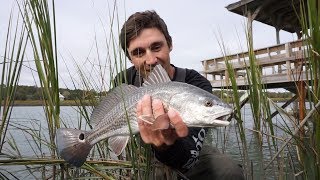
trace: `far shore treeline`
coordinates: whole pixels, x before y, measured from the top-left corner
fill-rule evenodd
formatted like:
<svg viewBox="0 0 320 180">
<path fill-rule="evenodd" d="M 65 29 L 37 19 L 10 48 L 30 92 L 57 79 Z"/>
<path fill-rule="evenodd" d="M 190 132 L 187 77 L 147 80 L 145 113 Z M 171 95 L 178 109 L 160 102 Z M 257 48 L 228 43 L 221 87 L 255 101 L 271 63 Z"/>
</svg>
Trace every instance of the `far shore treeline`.
<svg viewBox="0 0 320 180">
<path fill-rule="evenodd" d="M 96 99 L 100 96 L 104 96 L 107 92 L 97 92 L 94 90 L 71 89 L 63 88 L 59 88 L 59 93 L 63 96 L 61 96 L 63 101 L 62 101 L 61 105 L 78 105 L 77 101 L 78 102 L 81 101 L 82 103 L 87 104 L 87 105 L 92 104 L 92 99 Z M 34 86 L 18 85 L 15 93 L 14 94 L 14 105 L 29 106 L 33 106 L 42 105 L 43 97 L 41 93 L 41 87 Z M 1 85 L 4 87 L 2 93 L 7 94 L 5 93 L 7 89 L 5 85 Z M 3 97 L 5 96 L 0 96 Z"/>
<path fill-rule="evenodd" d="M 15 95 L 15 100 L 41 100 L 42 98 L 41 92 L 42 92 L 40 87 L 32 86 L 22 86 L 18 85 L 17 88 Z M 67 100 L 87 99 L 91 99 L 99 95 L 96 91 L 92 90 L 70 89 L 59 88 L 59 91 L 62 96 L 63 94 L 64 99 Z"/>
<path fill-rule="evenodd" d="M 94 90 L 69 89 L 65 88 L 60 88 L 59 91 L 61 95 L 62 95 L 64 100 L 87 100 L 94 99 L 101 96 L 103 96 L 108 92 L 97 92 Z M 27 101 L 31 102 L 34 101 L 41 100 L 43 99 L 41 93 L 42 92 L 40 87 L 33 86 L 19 85 L 18 85 L 15 93 L 14 100 L 19 101 Z M 292 93 L 288 92 L 268 92 L 268 97 L 276 100 L 277 101 L 284 101 L 292 97 Z M 228 98 L 229 96 L 232 97 L 232 93 L 227 91 L 215 90 L 213 90 L 213 94 L 214 94 L 224 99 Z M 243 94 L 243 92 L 239 92 L 239 96 Z M 6 88 L 4 88 L 5 92 Z"/>
</svg>

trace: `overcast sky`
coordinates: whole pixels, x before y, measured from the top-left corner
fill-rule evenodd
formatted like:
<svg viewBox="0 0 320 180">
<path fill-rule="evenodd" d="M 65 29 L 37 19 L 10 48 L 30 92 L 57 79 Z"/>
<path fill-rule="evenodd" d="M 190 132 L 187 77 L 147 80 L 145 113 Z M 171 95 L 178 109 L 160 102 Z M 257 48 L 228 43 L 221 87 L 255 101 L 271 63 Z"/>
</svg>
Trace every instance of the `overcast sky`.
<svg viewBox="0 0 320 180">
<path fill-rule="evenodd" d="M 141 0 L 117 0 L 117 9 L 118 20 L 115 18 L 115 31 L 119 25 L 120 29 L 127 17 L 136 11 L 155 10 L 166 22 L 170 33 L 173 39 L 173 50 L 171 53 L 171 62 L 177 66 L 196 69 L 198 71 L 202 70 L 201 60 L 222 56 L 218 41 L 222 41 L 227 46 L 230 53 L 241 52 L 241 49 L 246 49 L 245 30 L 244 30 L 246 19 L 243 17 L 228 11 L 225 7 L 230 4 L 236 2 L 236 0 L 225 0 L 221 1 L 205 0 Z M 93 59 L 98 58 L 97 53 L 102 62 L 107 57 L 106 38 L 109 39 L 111 22 L 110 21 L 110 14 L 114 6 L 114 1 L 108 0 L 55 0 L 57 32 L 57 39 L 59 56 L 60 70 L 59 70 L 61 77 L 68 87 L 72 87 L 65 65 L 61 59 L 64 58 L 73 77 L 75 73 L 74 65 L 71 59 L 75 59 L 80 65 L 85 66 L 87 57 Z M 254 48 L 260 48 L 274 45 L 276 41 L 274 28 L 256 21 L 253 25 Z M 3 61 L 4 43 L 10 11 L 13 7 L 15 13 L 19 13 L 14 0 L 1 0 L 0 11 L 0 50 L 1 62 Z M 24 69 L 20 84 L 34 85 L 30 71 Z M 280 37 L 281 43 L 291 41 L 295 39 L 295 35 L 280 30 Z M 98 43 L 98 53 L 95 47 L 95 43 Z M 61 87 L 65 86 L 61 80 Z M 113 32 L 117 37 L 117 32 Z"/>
</svg>

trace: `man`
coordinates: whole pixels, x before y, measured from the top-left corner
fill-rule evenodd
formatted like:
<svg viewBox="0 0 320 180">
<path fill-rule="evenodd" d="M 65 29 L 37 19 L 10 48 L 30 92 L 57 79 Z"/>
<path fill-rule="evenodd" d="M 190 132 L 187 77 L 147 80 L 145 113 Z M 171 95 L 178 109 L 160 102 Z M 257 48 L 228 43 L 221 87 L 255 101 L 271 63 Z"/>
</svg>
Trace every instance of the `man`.
<svg viewBox="0 0 320 180">
<path fill-rule="evenodd" d="M 175 127 L 164 130 L 152 130 L 149 125 L 140 120 L 138 122 L 141 137 L 144 143 L 151 144 L 157 159 L 170 167 L 178 170 L 184 174 L 188 179 L 244 179 L 242 169 L 226 156 L 210 148 L 206 148 L 200 153 L 202 148 L 206 130 L 202 128 L 188 128 L 182 120 L 178 113 L 173 110 L 165 111 L 161 100 L 151 100 L 151 96 L 145 95 L 137 106 L 137 116 L 153 114 L 155 118 L 160 118 L 165 123 L 170 123 Z M 170 53 L 172 49 L 172 39 L 165 23 L 155 11 L 146 11 L 144 12 L 138 12 L 130 16 L 123 26 L 120 35 L 120 42 L 122 48 L 133 65 L 123 73 L 118 74 L 116 78 L 122 82 L 126 80 L 128 84 L 132 84 L 136 86 L 140 86 L 156 64 L 161 64 L 167 72 L 172 81 L 179 81 L 194 85 L 207 91 L 212 93 L 212 88 L 210 82 L 194 70 L 177 68 L 170 63 Z"/>
</svg>

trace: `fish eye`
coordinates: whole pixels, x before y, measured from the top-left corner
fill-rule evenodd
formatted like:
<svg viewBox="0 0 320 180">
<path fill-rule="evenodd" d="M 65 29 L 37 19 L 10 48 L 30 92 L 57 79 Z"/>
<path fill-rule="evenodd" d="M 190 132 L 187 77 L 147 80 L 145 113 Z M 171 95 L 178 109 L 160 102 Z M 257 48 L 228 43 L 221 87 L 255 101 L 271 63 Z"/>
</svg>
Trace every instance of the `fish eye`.
<svg viewBox="0 0 320 180">
<path fill-rule="evenodd" d="M 212 107 L 213 106 L 213 102 L 211 101 L 205 101 L 205 106 L 208 107 Z"/>
<path fill-rule="evenodd" d="M 84 134 L 82 132 L 79 136 L 80 141 L 81 140 L 84 140 Z"/>
</svg>

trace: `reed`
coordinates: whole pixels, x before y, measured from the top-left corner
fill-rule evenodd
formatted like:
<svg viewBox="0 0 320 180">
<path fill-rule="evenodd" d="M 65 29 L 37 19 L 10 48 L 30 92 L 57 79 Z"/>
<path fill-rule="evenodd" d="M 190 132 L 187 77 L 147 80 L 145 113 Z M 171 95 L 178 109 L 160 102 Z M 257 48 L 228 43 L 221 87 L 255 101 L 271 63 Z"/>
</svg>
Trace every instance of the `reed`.
<svg viewBox="0 0 320 180">
<path fill-rule="evenodd" d="M 0 152 L 2 151 L 3 145 L 5 141 L 6 135 L 8 128 L 10 117 L 12 110 L 12 106 L 14 102 L 14 97 L 16 89 L 20 76 L 21 69 L 23 64 L 24 54 L 26 47 L 28 39 L 26 34 L 26 30 L 19 20 L 20 16 L 18 16 L 16 24 L 14 29 L 12 23 L 14 23 L 12 18 L 13 14 L 12 11 L 8 23 L 8 27 L 5 45 L 5 49 L 2 63 L 0 63 L 2 71 L 1 75 L 0 88 L 0 104 L 3 105 L 0 109 L 1 120 L 0 127 Z"/>
<path fill-rule="evenodd" d="M 244 169 L 247 173 L 251 170 L 247 168 L 250 167 L 249 159 L 248 155 L 247 142 L 245 131 L 245 128 L 243 122 L 243 117 L 241 112 L 242 104 L 246 102 L 247 97 L 244 97 L 247 95 L 245 95 L 241 98 L 238 87 L 236 83 L 236 77 L 232 63 L 230 62 L 230 58 L 228 58 L 228 49 L 225 44 L 222 36 L 220 32 L 218 37 L 217 35 L 216 37 L 218 40 L 219 45 L 221 52 L 225 58 L 225 60 L 224 58 L 226 64 L 227 70 L 225 73 L 227 73 L 226 77 L 230 77 L 225 79 L 226 81 L 227 86 L 230 86 L 232 90 L 232 100 L 234 108 L 234 112 L 231 116 L 236 120 L 236 124 L 239 131 L 239 136 L 240 142 L 239 149 L 240 153 L 242 156 L 242 164 L 244 165 Z"/>
<path fill-rule="evenodd" d="M 300 20 L 302 27 L 302 31 L 305 41 L 307 47 L 305 52 L 306 62 L 306 71 L 310 72 L 309 82 L 305 82 L 306 84 L 306 92 L 308 101 L 311 108 L 315 108 L 316 104 L 318 104 L 320 96 L 320 89 L 319 82 L 320 76 L 319 72 L 320 68 L 320 54 L 319 56 L 320 48 L 320 44 L 318 40 L 320 37 L 320 14 L 319 10 L 320 6 L 318 1 L 314 0 L 310 0 L 305 2 L 301 0 L 301 8 L 298 12 L 302 15 Z M 309 133 L 299 134 L 303 137 L 295 137 L 295 140 L 299 142 L 298 145 L 301 158 L 300 162 L 303 168 L 303 176 L 307 179 L 320 179 L 320 169 L 318 165 L 320 161 L 319 152 L 320 154 L 320 125 L 319 121 L 320 117 L 319 108 L 312 116 L 313 121 L 308 121 L 307 126 L 310 130 Z"/>
<path fill-rule="evenodd" d="M 43 103 L 44 105 L 43 107 L 45 111 L 48 129 L 49 137 L 49 141 L 53 146 L 49 146 L 50 154 L 53 159 L 57 157 L 56 152 L 54 145 L 55 139 L 55 134 L 56 128 L 60 128 L 60 118 L 59 120 L 60 109 L 59 88 L 58 71 L 57 52 L 56 35 L 54 1 L 51 2 L 52 10 L 50 11 L 48 2 L 45 0 L 41 1 L 32 0 L 26 1 L 26 5 L 25 9 L 21 9 L 21 13 L 23 16 L 25 25 L 28 31 L 28 35 L 33 50 L 33 54 L 36 68 L 42 92 Z M 53 178 L 55 179 L 56 170 L 56 166 L 53 166 L 52 171 Z"/>
<path fill-rule="evenodd" d="M 304 60 L 300 62 L 301 66 L 299 68 L 302 74 L 303 69 L 303 65 L 305 65 L 305 70 L 310 73 L 309 81 L 304 82 L 306 90 L 300 88 L 301 82 L 297 83 L 297 96 L 303 97 L 306 91 L 308 103 L 311 109 L 306 118 L 301 119 L 302 114 L 300 114 L 300 122 L 298 117 L 293 117 L 271 100 L 267 95 L 261 79 L 262 70 L 256 63 L 253 45 L 250 30 L 247 31 L 248 59 L 244 58 L 242 63 L 246 64 L 246 79 L 250 87 L 247 91 L 250 101 L 250 106 L 252 111 L 254 124 L 252 130 L 260 145 L 257 146 L 260 159 L 259 158 L 258 168 L 243 162 L 246 175 L 248 179 L 254 179 L 258 177 L 266 177 L 271 164 L 277 165 L 271 169 L 275 170 L 273 176 L 282 179 L 288 178 L 315 179 L 319 179 L 319 166 L 317 165 L 319 161 L 319 116 L 319 109 L 318 105 L 319 99 L 319 88 L 318 84 L 319 78 L 319 46 L 318 40 L 320 37 L 319 30 L 319 3 L 312 0 L 310 1 L 301 1 L 301 9 L 295 11 L 300 18 L 303 37 L 306 49 L 304 49 L 305 55 Z M 238 91 L 235 82 L 236 75 L 233 70 L 232 63 L 225 52 L 224 54 L 227 70 L 226 81 L 229 82 L 233 91 Z M 242 121 L 239 121 L 237 115 L 236 117 L 240 134 L 240 140 L 242 145 L 241 150 L 250 149 L 250 144 L 246 142 L 247 135 L 243 132 Z M 276 108 L 283 120 L 282 124 L 277 123 L 272 117 L 272 108 Z M 237 114 L 240 106 L 239 96 L 237 92 L 233 92 L 233 100 Z M 276 132 L 280 129 L 283 133 L 283 138 L 278 136 Z M 252 162 L 245 153 L 242 158 Z M 270 151 L 268 155 L 265 150 Z M 296 74 L 299 78 L 301 74 Z M 307 132 L 303 128 L 308 128 Z M 265 160 L 269 163 L 264 164 Z"/>
<path fill-rule="evenodd" d="M 5 158 L 0 160 L 0 164 L 5 166 L 10 165 L 24 165 L 26 169 L 34 168 L 42 173 L 39 177 L 35 171 L 30 171 L 26 174 L 36 177 L 45 179 L 50 178 L 77 178 L 86 177 L 110 179 L 117 179 L 129 176 L 142 177 L 147 173 L 141 174 L 139 170 L 145 168 L 145 158 L 141 158 L 142 152 L 145 152 L 145 148 L 140 148 L 139 138 L 132 138 L 131 145 L 127 148 L 128 153 L 124 160 L 113 160 L 111 164 L 105 159 L 110 159 L 110 155 L 107 143 L 103 142 L 96 145 L 92 151 L 91 156 L 96 158 L 89 160 L 79 169 L 71 167 L 57 156 L 55 142 L 55 132 L 60 126 L 69 127 L 69 124 L 60 119 L 60 111 L 58 67 L 57 49 L 56 38 L 55 11 L 54 0 L 49 2 L 45 0 L 38 1 L 28 0 L 22 4 L 18 4 L 20 12 L 23 18 L 22 22 L 25 33 L 28 40 L 19 40 L 22 51 L 26 44 L 29 42 L 33 51 L 34 61 L 42 92 L 43 110 L 44 108 L 46 124 L 35 124 L 31 127 L 26 127 L 21 124 L 10 123 L 10 126 L 18 129 L 22 131 L 28 144 L 25 148 L 29 148 L 37 158 L 33 159 L 24 157 L 20 152 L 21 148 L 13 138 L 6 138 L 6 148 L 3 154 Z M 112 31 L 109 39 L 107 39 L 108 54 L 109 62 L 99 63 L 97 71 L 95 64 L 91 63 L 92 70 L 82 69 L 78 64 L 78 71 L 80 79 L 80 83 L 84 89 L 99 89 L 103 92 L 101 89 L 105 87 L 104 74 L 109 71 L 111 76 L 118 73 L 125 63 L 124 56 L 119 59 L 117 52 L 121 52 Z M 3 65 L 3 69 L 8 70 L 9 74 L 3 71 L 2 77 L 2 83 L 7 75 L 8 82 L 8 90 L 4 93 L 3 82 L 1 87 L 1 100 L 8 96 L 8 100 L 3 105 L 11 104 L 14 96 L 14 85 L 18 83 L 18 76 L 20 71 L 12 69 L 18 65 L 22 66 L 22 58 L 18 53 L 16 62 L 14 58 L 7 60 L 9 56 L 5 55 Z M 76 128 L 92 128 L 89 120 L 93 106 L 88 106 L 86 102 L 90 104 L 97 105 L 96 97 L 89 94 L 84 94 L 74 103 L 78 103 L 78 111 L 81 115 Z M 8 121 L 2 121 L 1 136 L 2 142 L 5 142 L 6 131 L 9 125 Z M 98 72 L 100 78 L 92 77 L 92 72 Z M 10 177 L 16 177 L 5 168 Z M 4 108 L 5 113 L 9 112 L 10 108 Z M 3 118 L 10 120 L 10 114 Z M 76 80 L 72 79 L 76 88 Z M 11 27 L 9 23 L 8 30 L 8 34 Z M 6 48 L 6 52 L 9 52 L 10 48 Z M 102 79 L 100 83 L 95 80 Z M 7 38 L 8 46 L 9 46 L 9 38 Z M 12 51 L 12 57 L 16 51 Z M 109 81 L 109 87 L 113 81 Z M 3 178 L 7 177 L 3 174 L 1 174 Z M 43 149 L 49 151 L 44 153 Z M 6 92 L 9 95 L 3 96 Z M 117 14 L 114 9 L 113 14 Z M 110 52 L 115 52 L 111 56 Z M 111 50 L 112 48 L 120 51 Z M 108 63 L 110 65 L 101 65 Z"/>
</svg>

